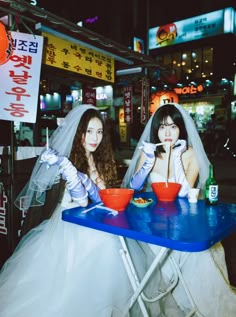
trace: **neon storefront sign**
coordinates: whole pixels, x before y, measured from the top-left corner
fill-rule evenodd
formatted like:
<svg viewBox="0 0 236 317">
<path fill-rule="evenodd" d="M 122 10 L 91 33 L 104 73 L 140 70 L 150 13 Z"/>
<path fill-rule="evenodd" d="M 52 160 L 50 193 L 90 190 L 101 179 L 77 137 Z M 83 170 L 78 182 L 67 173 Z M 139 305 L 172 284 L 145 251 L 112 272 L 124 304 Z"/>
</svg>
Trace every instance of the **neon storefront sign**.
<svg viewBox="0 0 236 317">
<path fill-rule="evenodd" d="M 203 92 L 204 88 L 203 85 L 200 85 L 196 86 L 192 85 L 190 86 L 180 87 L 174 88 L 175 93 L 179 95 L 194 94 L 200 93 Z"/>
</svg>

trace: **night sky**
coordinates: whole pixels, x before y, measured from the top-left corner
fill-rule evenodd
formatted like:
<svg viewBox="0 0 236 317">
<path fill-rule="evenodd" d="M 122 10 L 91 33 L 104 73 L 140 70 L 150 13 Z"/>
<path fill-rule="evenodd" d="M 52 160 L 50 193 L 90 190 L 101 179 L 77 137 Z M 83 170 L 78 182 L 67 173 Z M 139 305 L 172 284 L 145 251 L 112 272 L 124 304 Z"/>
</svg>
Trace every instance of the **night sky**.
<svg viewBox="0 0 236 317">
<path fill-rule="evenodd" d="M 67 0 L 63 2 L 56 0 L 37 0 L 38 6 L 61 16 L 80 21 L 97 15 L 103 18 L 109 19 L 114 15 L 122 14 L 122 16 L 127 17 L 125 12 L 129 13 L 137 7 L 143 6 L 146 7 L 148 2 L 150 6 L 150 22 L 155 24 L 155 16 L 163 20 L 168 20 L 167 23 L 171 20 L 176 20 L 189 16 L 189 14 L 197 14 L 201 11 L 208 11 L 213 7 L 217 9 L 235 5 L 236 0 L 182 0 L 174 1 L 170 0 L 165 1 L 155 0 L 91 0 L 84 1 L 76 0 Z"/>
<path fill-rule="evenodd" d="M 118 33 L 132 33 L 130 37 L 135 36 L 145 37 L 148 26 L 153 27 L 184 19 L 190 16 L 196 16 L 203 13 L 220 9 L 231 6 L 236 6 L 236 0 L 180 0 L 176 1 L 168 0 L 95 0 L 67 0 L 63 2 L 56 0 L 37 0 L 38 7 L 42 8 L 75 23 L 82 21 L 84 22 L 83 26 L 99 34 L 112 39 L 122 44 L 129 45 L 129 37 L 120 38 Z M 117 24 L 122 28 L 121 32 L 116 31 Z M 147 5 L 148 1 L 150 9 L 148 15 Z"/>
</svg>

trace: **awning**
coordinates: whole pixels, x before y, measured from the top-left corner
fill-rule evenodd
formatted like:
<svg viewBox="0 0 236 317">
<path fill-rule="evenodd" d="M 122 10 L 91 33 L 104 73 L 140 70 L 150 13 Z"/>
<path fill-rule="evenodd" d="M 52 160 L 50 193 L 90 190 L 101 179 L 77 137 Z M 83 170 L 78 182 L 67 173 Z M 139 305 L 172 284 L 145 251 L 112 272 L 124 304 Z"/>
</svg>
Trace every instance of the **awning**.
<svg viewBox="0 0 236 317">
<path fill-rule="evenodd" d="M 23 0 L 0 0 L 0 17 L 1 17 L 7 14 L 13 17 L 20 17 L 21 21 L 24 21 L 25 26 L 28 26 L 30 31 L 29 25 L 35 26 L 38 23 L 38 29 L 45 29 L 49 28 L 80 41 L 84 45 L 89 45 L 90 48 L 101 50 L 105 53 L 115 58 L 116 64 L 116 70 L 134 67 L 157 67 L 162 70 L 164 68 L 159 64 L 150 56 L 133 51 L 125 46 L 105 37 L 69 21 L 46 10 L 30 4 Z M 38 33 L 38 30 L 34 31 Z"/>
</svg>

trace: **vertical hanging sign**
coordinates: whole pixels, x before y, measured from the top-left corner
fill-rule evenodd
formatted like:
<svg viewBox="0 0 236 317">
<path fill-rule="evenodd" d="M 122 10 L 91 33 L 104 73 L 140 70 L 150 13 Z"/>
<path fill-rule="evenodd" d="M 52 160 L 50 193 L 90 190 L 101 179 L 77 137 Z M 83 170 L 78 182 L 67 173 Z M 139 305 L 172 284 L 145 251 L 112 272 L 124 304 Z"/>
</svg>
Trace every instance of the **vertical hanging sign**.
<svg viewBox="0 0 236 317">
<path fill-rule="evenodd" d="M 142 78 L 142 86 L 141 93 L 142 91 L 141 102 L 141 122 L 142 124 L 146 124 L 148 120 L 148 114 L 149 108 L 148 110 L 149 102 L 149 83 L 148 79 L 144 78 L 143 80 Z"/>
<path fill-rule="evenodd" d="M 94 106 L 96 106 L 96 89 L 85 87 L 83 90 L 83 104 L 90 104 Z"/>
<path fill-rule="evenodd" d="M 128 86 L 124 87 L 124 122 L 128 124 L 133 123 L 133 112 L 132 95 L 132 86 Z"/>
<path fill-rule="evenodd" d="M 43 37 L 19 32 L 11 32 L 14 45 L 13 55 L 11 55 L 8 62 L 3 65 L 0 65 L 1 78 L 5 79 L 1 81 L 0 90 L 0 119 L 12 121 L 35 123 L 37 111 L 39 86 L 41 66 L 43 45 Z"/>
<path fill-rule="evenodd" d="M 8 201 L 4 188 L 3 183 L 0 182 L 0 235 L 6 235 L 8 234 L 7 221 L 7 210 L 6 206 Z"/>
</svg>

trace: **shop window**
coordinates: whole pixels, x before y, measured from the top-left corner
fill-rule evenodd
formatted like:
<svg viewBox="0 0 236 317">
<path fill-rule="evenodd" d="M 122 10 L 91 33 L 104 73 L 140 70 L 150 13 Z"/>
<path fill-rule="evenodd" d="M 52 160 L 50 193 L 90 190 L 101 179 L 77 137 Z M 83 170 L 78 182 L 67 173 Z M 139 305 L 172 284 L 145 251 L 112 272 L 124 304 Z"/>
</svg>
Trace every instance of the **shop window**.
<svg viewBox="0 0 236 317">
<path fill-rule="evenodd" d="M 182 63 L 181 57 L 181 53 L 179 52 L 172 54 L 172 64 L 176 74 L 177 78 L 179 79 L 181 78 L 182 68 L 181 61 Z"/>
<path fill-rule="evenodd" d="M 206 77 L 208 78 L 212 76 L 213 74 L 213 48 L 211 47 L 207 48 L 204 48 L 203 51 L 203 55 L 202 72 L 202 77 Z"/>
<path fill-rule="evenodd" d="M 213 47 L 206 47 L 204 48 L 200 48 L 192 50 L 188 50 L 180 52 L 176 52 L 172 54 L 165 54 L 163 57 L 163 62 L 166 67 L 172 65 L 172 67 L 175 71 L 177 77 L 179 81 L 186 81 L 195 79 L 210 78 L 213 74 Z M 160 55 L 159 58 L 160 60 Z"/>
<path fill-rule="evenodd" d="M 171 54 L 167 54 L 163 56 L 163 63 L 166 65 L 172 65 L 172 55 Z"/>
<path fill-rule="evenodd" d="M 186 51 L 182 53 L 181 58 L 181 68 L 182 78 L 184 77 L 185 80 L 191 79 L 192 77 L 192 64 L 191 51 Z"/>
<path fill-rule="evenodd" d="M 201 49 L 197 49 L 193 51 L 192 51 L 191 55 L 192 63 L 192 78 L 201 78 L 202 70 L 202 51 Z"/>
</svg>

